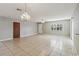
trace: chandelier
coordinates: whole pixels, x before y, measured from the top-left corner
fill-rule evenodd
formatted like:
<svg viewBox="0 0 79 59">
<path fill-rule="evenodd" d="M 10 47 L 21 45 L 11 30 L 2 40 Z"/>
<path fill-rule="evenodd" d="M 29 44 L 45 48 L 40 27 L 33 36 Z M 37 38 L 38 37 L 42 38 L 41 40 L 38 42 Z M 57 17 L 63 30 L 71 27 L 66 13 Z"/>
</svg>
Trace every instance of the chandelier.
<svg viewBox="0 0 79 59">
<path fill-rule="evenodd" d="M 27 11 L 27 6 L 25 2 L 25 6 L 24 4 L 25 7 L 25 10 L 23 14 L 21 16 L 21 20 L 29 20 L 30 18 L 30 16 Z"/>
<path fill-rule="evenodd" d="M 21 16 L 21 20 L 29 20 L 30 19 L 30 15 L 26 12 L 24 12 Z"/>
<path fill-rule="evenodd" d="M 27 10 L 26 6 L 27 8 L 26 2 L 24 5 L 24 12 L 23 10 L 19 8 L 15 9 L 18 11 L 22 12 L 23 11 L 23 12 L 20 16 L 20 19 L 23 20 L 30 20 L 31 16 L 28 14 Z"/>
</svg>

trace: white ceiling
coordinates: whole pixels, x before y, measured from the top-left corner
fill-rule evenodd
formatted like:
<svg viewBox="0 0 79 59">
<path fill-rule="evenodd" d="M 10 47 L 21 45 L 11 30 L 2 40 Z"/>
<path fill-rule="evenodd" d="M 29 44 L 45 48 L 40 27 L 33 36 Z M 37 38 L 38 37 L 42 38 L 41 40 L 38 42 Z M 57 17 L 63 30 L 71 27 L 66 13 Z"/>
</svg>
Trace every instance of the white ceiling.
<svg viewBox="0 0 79 59">
<path fill-rule="evenodd" d="M 36 21 L 40 21 L 42 18 L 46 20 L 50 20 L 59 19 L 63 19 L 71 17 L 76 6 L 76 4 L 74 3 L 27 3 L 27 10 L 28 12 L 31 16 L 31 20 Z M 20 12 L 15 9 L 19 8 L 22 9 L 24 11 L 24 5 L 26 4 L 20 3 L 0 3 L 0 16 L 3 17 L 13 18 L 13 20 L 15 20 L 20 17 L 20 16 L 23 12 Z"/>
</svg>

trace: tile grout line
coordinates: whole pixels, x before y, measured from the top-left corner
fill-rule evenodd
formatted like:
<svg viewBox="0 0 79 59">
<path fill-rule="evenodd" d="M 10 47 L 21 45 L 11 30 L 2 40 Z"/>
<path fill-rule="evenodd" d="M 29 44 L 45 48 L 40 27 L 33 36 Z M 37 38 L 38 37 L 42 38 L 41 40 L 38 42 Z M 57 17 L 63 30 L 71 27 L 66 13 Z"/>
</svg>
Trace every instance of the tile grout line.
<svg viewBox="0 0 79 59">
<path fill-rule="evenodd" d="M 6 44 L 2 42 L 6 48 L 10 51 L 13 56 L 14 56 L 13 52 L 10 50 Z"/>
<path fill-rule="evenodd" d="M 73 42 L 72 41 L 73 45 L 73 46 L 72 50 L 74 48 L 76 53 L 77 53 L 76 57 L 77 55 L 78 57 L 77 49 L 76 48 Z M 73 53 L 73 50 L 72 51 Z"/>
<path fill-rule="evenodd" d="M 2 42 L 5 46 L 11 53 L 14 57 L 15 56 L 13 52 L 10 50 L 6 44 Z M 21 49 L 26 55 L 27 52 L 23 50 L 25 49 L 23 49 L 18 45 L 17 47 Z"/>
<path fill-rule="evenodd" d="M 19 46 L 17 47 L 20 48 L 26 55 L 27 52 Z"/>
</svg>

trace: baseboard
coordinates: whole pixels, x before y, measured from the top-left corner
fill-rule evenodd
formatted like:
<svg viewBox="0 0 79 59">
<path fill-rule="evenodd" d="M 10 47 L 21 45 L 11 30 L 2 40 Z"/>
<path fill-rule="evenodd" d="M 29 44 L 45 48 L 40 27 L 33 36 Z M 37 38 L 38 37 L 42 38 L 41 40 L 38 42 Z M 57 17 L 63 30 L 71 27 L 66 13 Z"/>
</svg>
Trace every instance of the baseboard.
<svg viewBox="0 0 79 59">
<path fill-rule="evenodd" d="M 32 33 L 34 34 L 22 35 L 20 36 L 22 37 L 27 37 L 38 34 L 36 33 Z"/>
<path fill-rule="evenodd" d="M 27 37 L 38 34 L 36 33 L 32 33 L 34 34 L 22 35 L 20 36 L 22 37 Z M 12 39 L 14 38 L 6 38 L 8 39 L 4 39 L 0 40 L 1 41 L 13 40 Z"/>
<path fill-rule="evenodd" d="M 4 39 L 0 40 L 1 41 L 13 40 L 12 39 L 14 38 L 6 38 L 8 39 Z"/>
</svg>

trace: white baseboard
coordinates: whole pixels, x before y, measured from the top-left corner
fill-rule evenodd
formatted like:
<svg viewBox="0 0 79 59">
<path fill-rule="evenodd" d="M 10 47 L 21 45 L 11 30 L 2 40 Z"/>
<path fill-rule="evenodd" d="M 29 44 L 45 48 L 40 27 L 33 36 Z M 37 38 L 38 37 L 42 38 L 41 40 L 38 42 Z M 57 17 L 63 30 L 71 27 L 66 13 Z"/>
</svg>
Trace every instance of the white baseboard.
<svg viewBox="0 0 79 59">
<path fill-rule="evenodd" d="M 38 34 L 36 33 L 32 33 L 34 34 L 22 35 L 20 36 L 22 37 L 27 37 Z M 1 41 L 13 40 L 12 39 L 14 38 L 6 38 L 8 39 L 4 39 L 0 40 Z"/>
<path fill-rule="evenodd" d="M 27 37 L 38 34 L 36 33 L 32 33 L 34 34 L 22 35 L 20 36 L 22 37 Z"/>
<path fill-rule="evenodd" d="M 12 39 L 14 38 L 6 38 L 8 39 L 4 39 L 0 40 L 1 41 L 13 40 Z"/>
</svg>

